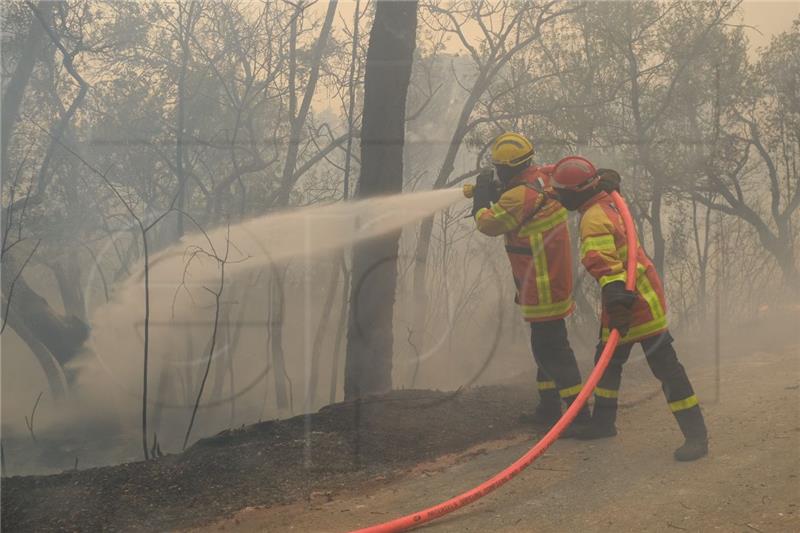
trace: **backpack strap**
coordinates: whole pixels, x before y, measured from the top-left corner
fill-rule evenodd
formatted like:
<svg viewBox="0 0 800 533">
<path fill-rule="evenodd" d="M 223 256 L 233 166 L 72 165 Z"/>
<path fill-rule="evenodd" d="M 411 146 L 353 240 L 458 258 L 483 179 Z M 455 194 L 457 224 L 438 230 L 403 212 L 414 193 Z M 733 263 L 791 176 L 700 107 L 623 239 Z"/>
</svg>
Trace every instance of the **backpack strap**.
<svg viewBox="0 0 800 533">
<path fill-rule="evenodd" d="M 548 193 L 545 190 L 543 178 L 537 178 L 533 183 L 525 182 L 524 186 L 540 194 L 538 205 L 520 222 L 520 227 L 523 226 L 532 220 L 543 208 L 547 203 L 550 198 Z"/>
</svg>

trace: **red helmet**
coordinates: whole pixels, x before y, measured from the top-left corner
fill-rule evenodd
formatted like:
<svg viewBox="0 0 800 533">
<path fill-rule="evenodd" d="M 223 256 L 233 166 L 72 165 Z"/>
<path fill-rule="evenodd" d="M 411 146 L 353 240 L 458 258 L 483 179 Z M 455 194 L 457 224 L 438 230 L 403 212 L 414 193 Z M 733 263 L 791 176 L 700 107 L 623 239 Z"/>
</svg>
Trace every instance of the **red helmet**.
<svg viewBox="0 0 800 533">
<path fill-rule="evenodd" d="M 562 159 L 556 164 L 551 183 L 554 188 L 577 191 L 581 191 L 586 189 L 593 185 L 597 179 L 597 171 L 593 164 L 585 158 L 578 156 L 569 156 Z"/>
</svg>

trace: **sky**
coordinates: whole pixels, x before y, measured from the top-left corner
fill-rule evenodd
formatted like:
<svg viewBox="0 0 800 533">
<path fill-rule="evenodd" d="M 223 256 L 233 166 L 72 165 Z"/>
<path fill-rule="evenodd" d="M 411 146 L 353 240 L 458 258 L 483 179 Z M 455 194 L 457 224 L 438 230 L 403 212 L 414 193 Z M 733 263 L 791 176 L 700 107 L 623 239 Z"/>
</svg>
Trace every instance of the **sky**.
<svg viewBox="0 0 800 533">
<path fill-rule="evenodd" d="M 747 0 L 742 5 L 742 24 L 754 27 L 746 29 L 750 42 L 751 54 L 755 57 L 759 48 L 766 46 L 773 35 L 789 30 L 793 22 L 800 14 L 800 1 Z"/>
<path fill-rule="evenodd" d="M 753 27 L 746 30 L 749 37 L 753 56 L 757 54 L 758 48 L 766 46 L 773 35 L 787 30 L 791 27 L 792 21 L 800 15 L 800 0 L 786 0 L 782 1 L 768 0 L 744 0 L 742 7 L 742 18 L 741 23 Z M 348 27 L 352 23 L 355 0 L 340 0 L 337 10 L 337 25 L 341 24 L 342 18 L 347 21 Z M 327 2 L 323 1 L 315 6 L 323 15 Z M 366 2 L 362 0 L 362 9 Z"/>
<path fill-rule="evenodd" d="M 771 38 L 775 35 L 790 29 L 793 21 L 800 15 L 800 0 L 777 1 L 773 0 L 745 0 L 742 5 L 740 18 L 737 22 L 746 26 L 745 31 L 749 40 L 750 48 L 750 58 L 753 62 L 759 59 L 759 49 L 768 45 Z M 344 25 L 352 27 L 355 4 L 355 0 L 339 0 L 334 28 L 340 29 Z M 330 94 L 323 90 L 318 92 L 316 103 L 320 108 L 328 108 L 332 102 Z M 319 17 L 323 17 L 328 3 L 324 0 L 313 5 L 311 9 L 317 12 Z M 463 51 L 454 38 L 448 45 L 448 49 L 453 52 Z M 367 5 L 367 0 L 361 0 L 361 10 Z M 361 39 L 368 39 L 369 35 L 361 35 Z"/>
</svg>

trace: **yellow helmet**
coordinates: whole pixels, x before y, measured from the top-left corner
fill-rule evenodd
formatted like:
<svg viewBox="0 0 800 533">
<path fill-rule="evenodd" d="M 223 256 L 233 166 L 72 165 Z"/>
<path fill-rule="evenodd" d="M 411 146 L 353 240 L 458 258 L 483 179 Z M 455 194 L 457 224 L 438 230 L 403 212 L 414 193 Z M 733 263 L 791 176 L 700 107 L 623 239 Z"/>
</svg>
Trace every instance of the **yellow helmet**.
<svg viewBox="0 0 800 533">
<path fill-rule="evenodd" d="M 492 164 L 513 167 L 518 166 L 532 159 L 534 152 L 534 148 L 531 142 L 526 138 L 520 134 L 508 132 L 498 136 L 492 147 L 491 154 Z"/>
</svg>

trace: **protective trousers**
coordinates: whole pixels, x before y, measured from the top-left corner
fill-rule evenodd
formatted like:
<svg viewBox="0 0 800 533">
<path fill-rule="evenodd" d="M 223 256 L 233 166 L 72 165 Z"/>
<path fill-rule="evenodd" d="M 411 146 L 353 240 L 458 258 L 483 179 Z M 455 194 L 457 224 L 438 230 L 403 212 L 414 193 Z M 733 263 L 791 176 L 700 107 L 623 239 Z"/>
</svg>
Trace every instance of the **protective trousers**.
<svg viewBox="0 0 800 533">
<path fill-rule="evenodd" d="M 531 344 L 534 358 L 540 370 L 537 376 L 540 392 L 544 392 L 542 383 L 549 383 L 544 386 L 546 390 L 550 389 L 549 380 L 553 382 L 551 395 L 557 394 L 568 406 L 577 396 L 581 389 L 581 378 L 575 357 L 568 340 L 565 319 L 560 319 L 530 323 L 531 329 Z M 588 409 L 584 409 L 576 420 L 583 421 L 589 418 Z"/>
<path fill-rule="evenodd" d="M 548 376 L 546 372 L 537 364 L 537 388 L 540 400 L 540 404 L 545 410 L 560 413 L 561 409 L 561 404 L 557 386 L 554 380 Z"/>
<path fill-rule="evenodd" d="M 672 344 L 673 339 L 668 331 L 640 341 L 652 374 L 660 381 L 668 404 L 686 438 L 706 439 L 706 428 L 697 398 L 683 366 L 678 360 L 677 355 Z M 628 360 L 634 343 L 627 343 L 617 347 L 607 368 L 594 391 L 595 399 L 593 422 L 602 425 L 615 425 L 623 364 Z M 599 358 L 605 344 L 601 342 L 597 348 L 595 363 Z"/>
</svg>

